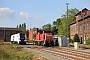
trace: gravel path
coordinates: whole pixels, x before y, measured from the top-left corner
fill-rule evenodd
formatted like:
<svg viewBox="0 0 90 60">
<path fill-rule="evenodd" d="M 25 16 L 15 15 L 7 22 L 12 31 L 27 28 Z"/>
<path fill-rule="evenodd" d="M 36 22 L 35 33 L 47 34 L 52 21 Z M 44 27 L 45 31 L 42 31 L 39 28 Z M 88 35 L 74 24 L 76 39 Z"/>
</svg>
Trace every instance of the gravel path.
<svg viewBox="0 0 90 60">
<path fill-rule="evenodd" d="M 41 46 L 36 46 L 30 45 L 26 45 L 27 48 L 25 49 L 33 51 L 40 54 L 45 57 L 51 60 L 67 60 L 67 59 L 60 57 L 52 55 L 48 53 L 42 52 L 38 50 L 33 49 L 31 48 L 43 47 Z"/>
<path fill-rule="evenodd" d="M 51 60 L 68 60 L 62 57 L 57 56 L 50 54 L 49 53 L 38 50 L 34 49 L 35 48 L 41 47 L 40 48 L 43 46 L 39 46 L 33 45 L 35 46 L 31 45 L 24 45 L 24 48 L 25 46 L 27 50 L 30 50 L 38 53 L 45 57 L 49 58 Z M 81 49 L 80 47 L 79 51 L 89 52 L 90 50 L 88 49 Z M 72 48 L 74 47 L 68 49 L 72 50 L 76 50 Z M 68 47 L 62 47 L 63 49 Z M 44 47 L 43 49 L 45 49 Z M 51 48 L 52 48 L 52 47 L 51 46 Z"/>
<path fill-rule="evenodd" d="M 31 49 L 29 48 L 25 48 L 27 49 L 38 53 L 51 60 L 68 60 L 60 57 L 59 57 L 49 54 L 36 50 Z"/>
</svg>

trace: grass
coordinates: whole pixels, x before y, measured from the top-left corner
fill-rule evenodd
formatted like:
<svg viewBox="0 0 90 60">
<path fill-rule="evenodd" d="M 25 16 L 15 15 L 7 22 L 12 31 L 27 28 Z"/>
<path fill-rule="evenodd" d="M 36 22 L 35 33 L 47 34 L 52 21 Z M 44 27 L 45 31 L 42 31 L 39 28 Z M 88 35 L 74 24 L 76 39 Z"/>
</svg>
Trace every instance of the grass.
<svg viewBox="0 0 90 60">
<path fill-rule="evenodd" d="M 79 45 L 82 47 L 89 48 L 90 50 L 90 45 L 82 44 Z"/>
<path fill-rule="evenodd" d="M 35 55 L 33 53 L 24 49 L 22 49 L 24 48 L 16 45 L 0 45 L 0 60 L 32 60 L 32 57 Z"/>
<path fill-rule="evenodd" d="M 4 44 L 3 43 L 2 39 L 1 41 L 0 39 L 0 45 Z"/>
<path fill-rule="evenodd" d="M 28 40 L 28 43 L 33 43 L 33 40 Z"/>
<path fill-rule="evenodd" d="M 12 45 L 0 45 L 0 60 L 50 60 L 48 59 L 44 57 L 43 57 L 37 53 L 24 49 L 24 47 L 14 44 L 10 44 Z"/>
</svg>

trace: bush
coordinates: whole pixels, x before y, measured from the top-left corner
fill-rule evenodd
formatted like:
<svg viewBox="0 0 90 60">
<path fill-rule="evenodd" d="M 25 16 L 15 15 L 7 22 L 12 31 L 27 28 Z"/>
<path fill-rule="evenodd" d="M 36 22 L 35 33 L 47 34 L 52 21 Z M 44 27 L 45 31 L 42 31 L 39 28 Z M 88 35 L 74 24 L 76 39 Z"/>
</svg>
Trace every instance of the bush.
<svg viewBox="0 0 90 60">
<path fill-rule="evenodd" d="M 28 43 L 33 43 L 33 40 L 30 40 L 28 37 L 27 39 Z"/>
<path fill-rule="evenodd" d="M 27 40 L 30 40 L 28 37 Z"/>
<path fill-rule="evenodd" d="M 77 33 L 76 35 L 75 33 L 74 38 L 74 42 L 80 42 L 80 40 Z"/>
<path fill-rule="evenodd" d="M 87 45 L 90 45 L 90 38 L 88 38 L 88 40 L 86 42 Z"/>
<path fill-rule="evenodd" d="M 28 43 L 33 43 L 35 41 L 31 40 L 28 40 Z"/>
<path fill-rule="evenodd" d="M 73 43 L 73 40 L 71 39 L 70 38 L 69 43 Z"/>
</svg>

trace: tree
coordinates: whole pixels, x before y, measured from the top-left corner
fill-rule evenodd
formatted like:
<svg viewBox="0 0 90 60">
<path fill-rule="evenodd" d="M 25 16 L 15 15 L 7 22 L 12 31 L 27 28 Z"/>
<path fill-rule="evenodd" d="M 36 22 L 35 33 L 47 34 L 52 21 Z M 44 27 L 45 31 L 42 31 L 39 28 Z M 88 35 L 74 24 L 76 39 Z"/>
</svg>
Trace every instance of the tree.
<svg viewBox="0 0 90 60">
<path fill-rule="evenodd" d="M 24 28 L 24 24 L 22 24 L 22 28 Z"/>
<path fill-rule="evenodd" d="M 16 28 L 20 28 L 18 26 L 18 24 Z"/>
<path fill-rule="evenodd" d="M 24 33 L 26 33 L 26 23 L 23 23 L 22 26 L 23 29 L 24 27 Z"/>
<path fill-rule="evenodd" d="M 90 38 L 88 38 L 88 40 L 86 42 L 87 45 L 90 45 Z"/>
<path fill-rule="evenodd" d="M 56 30 L 56 26 L 52 26 L 51 29 L 51 31 L 55 31 Z"/>
<path fill-rule="evenodd" d="M 45 26 L 47 26 L 47 30 L 51 30 L 51 24 L 50 23 Z"/>
<path fill-rule="evenodd" d="M 52 23 L 57 26 L 58 32 L 59 35 L 63 35 L 66 36 L 67 35 L 66 31 L 67 31 L 66 27 L 67 29 L 66 25 L 66 21 L 67 13 L 63 14 L 62 14 L 61 18 L 59 18 L 55 21 Z M 75 8 L 71 9 L 68 9 L 68 31 L 68 35 L 70 35 L 70 27 L 69 27 L 71 22 L 75 20 L 76 20 L 75 15 L 75 14 L 79 12 L 79 10 Z"/>
<path fill-rule="evenodd" d="M 74 38 L 74 42 L 80 42 L 80 40 L 77 33 L 76 35 L 75 33 Z"/>
<path fill-rule="evenodd" d="M 50 32 L 51 28 L 51 24 L 49 23 L 47 24 L 42 26 L 42 30 L 49 30 Z"/>
<path fill-rule="evenodd" d="M 23 23 L 23 26 L 26 31 L 26 23 Z"/>
<path fill-rule="evenodd" d="M 38 28 L 34 27 L 32 29 L 34 30 Z"/>
<path fill-rule="evenodd" d="M 26 33 L 26 23 L 22 23 L 21 25 L 20 23 L 18 27 L 18 24 L 16 28 L 24 28 L 23 32 Z"/>
<path fill-rule="evenodd" d="M 73 22 L 74 20 L 76 20 L 75 15 L 77 13 L 80 11 L 77 9 L 76 8 L 73 8 L 73 9 L 68 9 L 68 32 L 67 32 L 67 29 L 66 29 L 67 27 L 66 27 L 67 25 L 66 25 L 66 17 L 67 17 L 67 12 L 65 12 L 65 14 L 62 14 L 62 16 L 60 18 L 58 18 L 55 21 L 54 20 L 51 26 L 47 24 L 44 25 L 42 26 L 42 30 L 51 30 L 54 31 L 55 29 L 58 29 L 58 35 L 63 35 L 63 36 L 67 36 L 67 33 L 68 33 L 68 36 L 70 36 L 70 23 Z M 51 28 L 51 29 L 50 29 Z M 67 32 L 67 33 L 66 33 Z"/>
<path fill-rule="evenodd" d="M 57 25 L 56 21 L 53 21 L 53 26 L 57 26 Z"/>
<path fill-rule="evenodd" d="M 20 23 L 19 26 L 20 29 L 22 27 Z"/>
<path fill-rule="evenodd" d="M 31 31 L 31 28 L 30 29 Z"/>
</svg>

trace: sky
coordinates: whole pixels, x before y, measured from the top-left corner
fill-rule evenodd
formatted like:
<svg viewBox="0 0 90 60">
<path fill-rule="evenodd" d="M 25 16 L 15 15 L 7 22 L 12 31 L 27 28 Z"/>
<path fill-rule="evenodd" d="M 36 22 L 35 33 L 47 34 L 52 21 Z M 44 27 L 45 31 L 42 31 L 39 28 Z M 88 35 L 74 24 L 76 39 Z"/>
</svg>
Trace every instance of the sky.
<svg viewBox="0 0 90 60">
<path fill-rule="evenodd" d="M 79 9 L 80 12 L 82 10 L 80 9 L 86 8 L 90 10 L 90 1 L 88 0 L 0 0 L 0 27 L 15 27 L 20 24 L 25 23 L 26 23 L 27 29 L 29 29 L 35 27 L 40 28 L 44 25 L 49 23 L 52 24 L 52 22 L 61 17 L 63 13 L 64 14 L 66 11 L 66 3 L 69 3 L 68 8 L 68 9 L 75 8 Z"/>
</svg>

